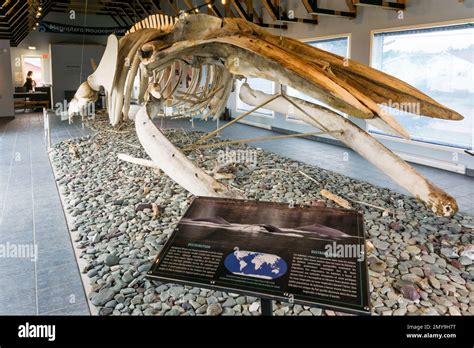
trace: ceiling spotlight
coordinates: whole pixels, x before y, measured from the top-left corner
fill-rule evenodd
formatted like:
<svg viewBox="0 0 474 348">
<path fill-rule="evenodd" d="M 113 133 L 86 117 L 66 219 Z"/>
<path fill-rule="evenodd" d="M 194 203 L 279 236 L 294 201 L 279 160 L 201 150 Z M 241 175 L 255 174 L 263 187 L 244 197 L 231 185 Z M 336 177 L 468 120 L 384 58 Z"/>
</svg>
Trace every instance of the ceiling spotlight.
<svg viewBox="0 0 474 348">
<path fill-rule="evenodd" d="M 28 46 L 28 49 L 31 50 L 36 50 L 36 47 L 34 46 Z"/>
<path fill-rule="evenodd" d="M 207 8 L 212 8 L 212 5 L 210 4 L 206 5 L 209 7 Z"/>
<path fill-rule="evenodd" d="M 199 9 L 197 7 L 195 10 L 196 13 L 199 13 Z"/>
<path fill-rule="evenodd" d="M 225 5 L 226 4 L 226 0 L 221 0 L 222 5 Z"/>
<path fill-rule="evenodd" d="M 39 7 L 38 10 L 41 11 L 42 11 L 42 7 Z"/>
</svg>

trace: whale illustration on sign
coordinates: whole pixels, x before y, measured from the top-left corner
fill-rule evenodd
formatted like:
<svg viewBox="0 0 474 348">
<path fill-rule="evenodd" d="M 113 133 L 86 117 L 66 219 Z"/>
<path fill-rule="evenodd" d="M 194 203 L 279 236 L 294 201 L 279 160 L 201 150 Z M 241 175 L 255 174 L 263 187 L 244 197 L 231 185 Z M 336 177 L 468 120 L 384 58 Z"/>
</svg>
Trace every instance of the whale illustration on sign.
<svg viewBox="0 0 474 348">
<path fill-rule="evenodd" d="M 224 265 L 228 271 L 234 274 L 262 279 L 273 280 L 283 276 L 287 271 L 288 267 L 285 261 L 280 257 L 276 255 L 250 251 L 240 250 L 236 250 L 225 258 Z"/>
</svg>

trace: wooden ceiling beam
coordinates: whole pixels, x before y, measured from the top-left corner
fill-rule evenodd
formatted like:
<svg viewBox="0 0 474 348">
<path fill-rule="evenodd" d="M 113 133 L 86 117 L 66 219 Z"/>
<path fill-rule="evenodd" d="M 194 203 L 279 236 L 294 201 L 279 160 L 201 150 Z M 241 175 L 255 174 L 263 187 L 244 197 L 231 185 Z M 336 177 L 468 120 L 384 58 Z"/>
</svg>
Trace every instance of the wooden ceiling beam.
<svg viewBox="0 0 474 348">
<path fill-rule="evenodd" d="M 4 17 L 10 12 L 14 9 L 15 6 L 20 5 L 20 2 L 5 1 L 0 9 L 0 18 Z"/>
<path fill-rule="evenodd" d="M 222 14 L 220 12 L 215 5 L 212 3 L 208 4 L 208 8 L 209 8 L 208 12 L 213 15 L 220 18 L 223 18 Z"/>
<path fill-rule="evenodd" d="M 352 19 L 356 17 L 356 11 L 345 11 L 323 8 L 319 8 L 317 0 L 303 0 L 303 3 L 305 7 L 309 14 L 316 15 L 330 16 L 346 18 Z M 354 7 L 355 8 L 356 7 L 352 5 L 352 7 Z"/>
<path fill-rule="evenodd" d="M 388 1 L 382 0 L 353 0 L 353 4 L 356 6 L 375 7 L 376 7 L 389 10 L 406 10 L 407 0 Z"/>
<path fill-rule="evenodd" d="M 175 12 L 176 17 L 179 13 L 180 11 L 175 2 L 175 0 L 167 0 L 169 5 L 170 5 L 170 6 Z"/>
<path fill-rule="evenodd" d="M 355 12 L 357 11 L 357 7 L 354 4 L 352 0 L 346 0 L 346 4 L 350 12 Z"/>
<path fill-rule="evenodd" d="M 222 0 L 224 1 L 224 5 L 225 13 L 224 12 L 225 17 L 234 18 L 235 16 L 231 8 L 231 4 L 230 0 Z"/>
<path fill-rule="evenodd" d="M 163 13 L 163 3 L 159 0 L 89 0 L 87 10 L 78 1 L 68 0 L 42 0 L 42 14 L 40 18 L 36 18 L 30 0 L 3 0 L 0 6 L 0 38 L 8 37 L 14 45 L 26 34 L 27 35 L 33 28 L 35 23 L 42 18 L 49 12 L 65 12 L 73 10 L 83 14 L 87 13 L 108 16 L 119 26 L 128 26 L 152 14 Z M 408 0 L 345 0 L 346 10 L 336 10 L 319 7 L 317 0 L 301 0 L 311 18 L 294 18 L 291 13 L 280 6 L 280 0 L 260 0 L 264 9 L 276 23 L 264 23 L 263 18 L 254 6 L 256 2 L 252 0 L 199 0 L 202 5 L 194 6 L 193 0 L 183 0 L 187 9 L 192 10 L 208 5 L 207 12 L 218 17 L 239 17 L 264 27 L 271 28 L 286 28 L 288 23 L 301 22 L 299 23 L 317 24 L 318 15 L 329 16 L 337 16 L 347 18 L 354 18 L 358 7 L 368 6 L 390 10 L 405 10 Z M 177 16 L 180 11 L 176 0 L 167 0 L 167 12 L 174 12 L 171 16 Z"/>
<path fill-rule="evenodd" d="M 298 18 L 294 17 L 290 18 L 286 11 L 279 6 L 279 0 L 275 5 L 272 0 L 262 0 L 262 3 L 272 19 L 275 21 L 286 23 L 292 23 L 296 22 L 312 24 L 318 24 L 317 17 L 310 19 Z"/>
<path fill-rule="evenodd" d="M 273 4 L 271 0 L 262 0 L 262 2 L 266 10 L 270 16 L 273 20 L 278 20 L 279 18 L 279 14 L 277 9 Z"/>
</svg>

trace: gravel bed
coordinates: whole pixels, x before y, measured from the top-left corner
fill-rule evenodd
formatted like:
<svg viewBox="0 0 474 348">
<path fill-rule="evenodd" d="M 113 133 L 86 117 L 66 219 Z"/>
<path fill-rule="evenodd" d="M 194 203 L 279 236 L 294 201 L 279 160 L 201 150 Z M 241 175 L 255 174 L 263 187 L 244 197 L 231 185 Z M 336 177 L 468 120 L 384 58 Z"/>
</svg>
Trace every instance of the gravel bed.
<svg viewBox="0 0 474 348">
<path fill-rule="evenodd" d="M 118 160 L 117 154 L 123 153 L 142 158 L 148 158 L 139 143 L 132 124 L 116 132 L 103 121 L 95 121 L 95 135 L 56 144 L 53 148 L 52 158 L 60 191 L 74 225 L 69 227 L 81 258 L 88 263 L 81 271 L 87 275 L 91 291 L 87 296 L 101 315 L 261 315 L 259 298 L 225 292 L 150 281 L 145 276 L 153 260 L 159 252 L 188 206 L 192 196 L 158 170 L 139 166 Z M 474 269 L 473 262 L 474 218 L 457 213 L 453 218 L 438 217 L 413 198 L 332 172 L 308 165 L 245 145 L 233 145 L 228 148 L 246 156 L 240 158 L 240 163 L 222 164 L 223 151 L 215 148 L 191 152 L 189 156 L 211 173 L 218 164 L 224 165 L 218 171 L 232 174 L 233 178 L 222 181 L 243 191 L 248 199 L 336 206 L 320 196 L 319 191 L 324 188 L 343 197 L 372 204 L 384 209 L 379 209 L 354 203 L 354 208 L 364 211 L 365 217 L 372 312 L 376 315 L 474 315 Z M 329 310 L 277 302 L 274 306 L 274 315 L 345 315 Z M 200 132 L 178 129 L 168 129 L 164 132 L 172 142 L 182 148 L 200 137 Z M 153 216 L 152 202 L 159 206 L 159 216 Z M 317 183 L 298 172 L 300 171 L 315 179 Z"/>
</svg>

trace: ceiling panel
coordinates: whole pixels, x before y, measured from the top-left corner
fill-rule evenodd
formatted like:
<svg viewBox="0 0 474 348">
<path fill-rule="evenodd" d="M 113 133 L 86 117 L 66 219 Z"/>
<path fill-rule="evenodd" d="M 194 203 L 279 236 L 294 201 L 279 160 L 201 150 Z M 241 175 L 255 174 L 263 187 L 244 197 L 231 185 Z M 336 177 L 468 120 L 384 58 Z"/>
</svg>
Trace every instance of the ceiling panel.
<svg viewBox="0 0 474 348">
<path fill-rule="evenodd" d="M 263 27 L 286 28 L 296 22 L 317 25 L 319 16 L 337 16 L 351 19 L 357 17 L 357 8 L 363 6 L 372 6 L 395 10 L 404 10 L 408 0 L 345 0 L 331 1 L 335 8 L 322 8 L 317 0 L 288 0 L 284 2 L 280 0 L 129 0 L 60 0 L 56 1 L 48 0 L 0 0 L 0 39 L 9 39 L 12 46 L 17 46 L 31 31 L 36 30 L 39 21 L 50 12 L 62 13 L 67 14 L 72 10 L 82 14 L 91 14 L 110 17 L 119 26 L 130 26 L 152 14 L 160 13 L 175 16 L 181 11 L 196 13 L 201 12 L 217 16 L 238 17 L 251 21 Z M 296 7 L 296 2 L 301 2 L 307 13 L 301 18 L 297 18 L 289 6 Z"/>
</svg>

